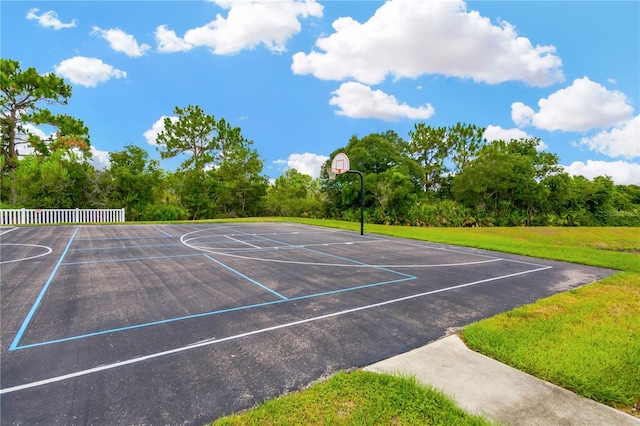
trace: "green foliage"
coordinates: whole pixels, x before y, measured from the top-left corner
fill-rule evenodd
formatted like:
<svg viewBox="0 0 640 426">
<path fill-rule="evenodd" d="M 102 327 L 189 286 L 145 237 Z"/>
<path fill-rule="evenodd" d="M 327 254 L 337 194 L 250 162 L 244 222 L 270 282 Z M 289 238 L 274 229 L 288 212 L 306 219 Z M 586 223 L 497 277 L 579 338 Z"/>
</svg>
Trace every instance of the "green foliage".
<svg viewBox="0 0 640 426">
<path fill-rule="evenodd" d="M 211 170 L 207 171 L 197 169 L 193 169 L 183 172 L 176 172 L 172 179 L 175 192 L 179 201 L 180 207 L 186 211 L 189 219 L 193 220 L 202 219 L 212 219 L 220 216 L 220 208 L 218 205 L 217 200 L 220 193 L 220 182 L 215 171 Z"/>
<path fill-rule="evenodd" d="M 332 158 L 338 152 L 345 152 L 350 159 L 351 169 L 360 171 L 364 175 L 365 197 L 365 215 L 369 220 L 379 223 L 404 223 L 409 209 L 421 191 L 422 171 L 418 163 L 409 156 L 409 144 L 392 131 L 369 135 L 363 138 L 352 137 L 347 146 L 332 153 Z M 342 174 L 334 180 L 327 180 L 326 167 L 330 166 L 330 159 L 322 173 L 321 189 L 325 197 L 325 214 L 330 217 L 359 218 L 360 204 L 360 178 L 354 174 Z"/>
<path fill-rule="evenodd" d="M 139 217 L 139 220 L 144 221 L 169 221 L 184 220 L 188 219 L 188 213 L 180 207 L 176 205 L 170 204 L 157 203 L 150 205 L 146 205 Z"/>
<path fill-rule="evenodd" d="M 275 180 L 275 182 L 268 189 L 264 201 L 264 211 L 267 215 L 272 216 L 305 217 L 321 217 L 322 203 L 319 181 L 313 179 L 308 175 L 300 173 L 294 169 L 290 169 Z"/>
<path fill-rule="evenodd" d="M 302 392 L 298 392 L 267 402 L 253 410 L 240 414 L 218 419 L 213 425 L 261 425 L 268 424 L 291 425 L 440 425 L 483 425 L 492 423 L 479 416 L 470 415 L 457 407 L 454 402 L 439 391 L 420 384 L 413 377 L 400 377 L 361 371 L 348 373 L 340 372 Z"/>
<path fill-rule="evenodd" d="M 161 158 L 186 157 L 177 172 L 165 174 L 143 148 L 127 145 L 123 151 L 111 153 L 111 168 L 98 172 L 86 161 L 91 155 L 88 129 L 81 120 L 63 114 L 55 115 L 41 105 L 45 103 L 65 104 L 71 95 L 71 87 L 53 74 L 40 75 L 32 68 L 22 71 L 17 61 L 3 59 L 1 63 L 2 91 L 2 140 L 0 202 L 35 207 L 57 206 L 125 208 L 128 220 L 157 218 L 205 219 L 262 215 L 337 218 L 360 221 L 360 180 L 355 174 L 342 174 L 334 180 L 327 180 L 328 159 L 318 181 L 290 170 L 271 185 L 262 173 L 263 163 L 252 142 L 242 136 L 241 129 L 205 113 L 199 106 L 175 107 L 176 117 L 165 118 L 163 131 L 157 137 Z M 435 227 L 519 226 L 528 225 L 577 226 L 640 226 L 640 185 L 615 186 L 610 177 L 602 176 L 589 180 L 581 176 L 572 177 L 561 171 L 557 155 L 535 150 L 540 141 L 536 138 L 486 143 L 481 127 L 460 123 L 447 127 L 433 127 L 417 122 L 406 141 L 393 131 L 351 137 L 347 145 L 331 153 L 345 152 L 351 160 L 351 168 L 362 173 L 364 178 L 364 215 L 367 222 Z M 26 123 L 53 126 L 56 131 L 44 138 L 26 131 Z M 18 146 L 29 149 L 35 157 L 21 158 L 18 154 Z"/>
<path fill-rule="evenodd" d="M 12 174 L 11 184 L 16 204 L 28 208 L 93 208 L 95 199 L 95 190 L 92 184 L 94 180 L 94 169 L 89 164 L 82 160 L 73 152 L 56 151 L 46 158 L 34 156 L 30 156 L 20 160 Z"/>
<path fill-rule="evenodd" d="M 268 186 L 268 179 L 262 175 L 263 163 L 258 154 L 251 146 L 252 142 L 244 140 L 239 140 L 232 144 L 228 144 L 223 158 L 216 173 L 221 183 L 218 199 L 218 203 L 224 216 L 229 217 L 241 217 L 256 216 L 261 212 L 263 200 Z"/>
<path fill-rule="evenodd" d="M 106 189 L 107 197 L 106 207 L 113 208 L 125 208 L 127 220 L 138 220 L 149 216 L 148 208 L 158 202 L 161 188 L 162 174 L 157 161 L 149 159 L 148 153 L 141 148 L 128 144 L 123 151 L 114 152 L 110 154 L 110 168 L 105 173 L 105 181 L 111 185 Z"/>
<path fill-rule="evenodd" d="M 7 159 L 3 164 L 2 172 L 13 170 L 17 165 L 20 146 L 26 145 L 35 140 L 39 146 L 38 138 L 31 134 L 24 125 L 28 123 L 40 124 L 44 123 L 56 125 L 61 132 L 66 132 L 63 136 L 70 136 L 69 131 L 68 121 L 61 116 L 54 117 L 47 109 L 41 107 L 41 103 L 49 103 L 66 104 L 68 99 L 71 95 L 71 87 L 61 78 L 52 73 L 40 75 L 35 68 L 21 69 L 18 61 L 0 58 L 0 107 L 1 111 L 2 143 L 0 147 L 0 154 Z M 80 132 L 84 137 L 87 132 Z"/>
<path fill-rule="evenodd" d="M 451 189 L 457 201 L 480 212 L 489 212 L 499 226 L 535 224 L 536 217 L 543 209 L 544 192 L 540 182 L 560 171 L 557 155 L 536 151 L 539 139 L 523 139 L 508 141 L 495 141 L 479 150 L 478 157 L 453 178 Z"/>
<path fill-rule="evenodd" d="M 175 120 L 169 117 L 164 118 L 164 130 L 157 136 L 158 149 L 163 159 L 172 158 L 180 154 L 187 154 L 187 159 L 181 163 L 181 169 L 186 170 L 193 168 L 200 170 L 217 165 L 224 159 L 230 149 L 245 142 L 238 127 L 231 127 L 224 119 L 216 120 L 214 116 L 207 114 L 198 106 L 189 105 L 185 108 L 175 107 L 173 112 L 178 116 Z"/>
<path fill-rule="evenodd" d="M 447 137 L 447 129 L 443 127 L 437 128 L 427 126 L 423 123 L 419 123 L 414 126 L 414 130 L 410 131 L 409 135 L 411 139 L 410 146 L 410 154 L 418 162 L 422 169 L 422 180 L 421 185 L 425 192 L 436 188 L 441 182 L 447 170 L 445 166 L 445 161 L 452 149 L 452 140 Z"/>
</svg>

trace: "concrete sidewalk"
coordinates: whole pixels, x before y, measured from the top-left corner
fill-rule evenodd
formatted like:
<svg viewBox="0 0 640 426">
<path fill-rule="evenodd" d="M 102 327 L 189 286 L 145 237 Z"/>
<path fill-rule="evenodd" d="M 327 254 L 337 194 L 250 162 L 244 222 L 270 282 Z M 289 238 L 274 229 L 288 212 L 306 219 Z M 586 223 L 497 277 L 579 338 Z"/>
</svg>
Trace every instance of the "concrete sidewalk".
<svg viewBox="0 0 640 426">
<path fill-rule="evenodd" d="M 612 408 L 579 396 L 569 391 L 529 375 L 471 350 L 457 336 L 452 335 L 425 346 L 366 367 L 365 370 L 382 373 L 412 375 L 422 383 L 430 385 L 442 391 L 457 402 L 458 406 L 472 413 L 484 415 L 503 424 L 519 425 L 619 425 L 640 426 L 640 420 Z"/>
</svg>

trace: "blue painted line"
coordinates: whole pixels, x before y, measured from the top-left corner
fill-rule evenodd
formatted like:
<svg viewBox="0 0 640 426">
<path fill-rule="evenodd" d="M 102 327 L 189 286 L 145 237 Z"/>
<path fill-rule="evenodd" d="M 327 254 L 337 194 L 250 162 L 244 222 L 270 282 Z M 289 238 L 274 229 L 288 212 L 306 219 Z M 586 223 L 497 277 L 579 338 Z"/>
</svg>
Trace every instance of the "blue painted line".
<svg viewBox="0 0 640 426">
<path fill-rule="evenodd" d="M 125 262 L 129 261 L 152 260 L 172 258 L 195 257 L 202 256 L 198 253 L 194 254 L 177 255 L 163 256 L 145 257 L 135 258 L 123 258 L 107 260 L 86 261 L 76 262 L 70 262 L 64 263 L 61 265 L 76 265 L 93 264 L 106 263 Z"/>
<path fill-rule="evenodd" d="M 157 227 L 158 226 L 154 226 L 153 228 L 167 236 L 172 238 L 176 238 L 174 236 Z"/>
<path fill-rule="evenodd" d="M 139 236 L 137 237 L 116 237 L 94 238 L 84 238 L 76 240 L 77 241 L 96 241 L 117 240 L 127 240 L 150 239 L 166 239 L 170 237 L 164 236 Z"/>
<path fill-rule="evenodd" d="M 363 285 L 351 287 L 319 293 L 316 293 L 311 295 L 307 295 L 290 298 L 289 301 L 294 301 L 323 296 L 335 294 L 357 290 L 361 289 L 368 288 L 390 284 L 413 280 L 418 278 L 414 276 L 407 276 L 406 278 L 394 280 L 385 281 L 377 283 Z"/>
<path fill-rule="evenodd" d="M 80 251 L 111 250 L 135 248 L 141 248 L 160 247 L 181 246 L 185 246 L 180 243 L 173 243 L 171 244 L 157 244 L 141 245 L 119 246 L 98 247 L 84 248 L 78 248 L 70 249 L 71 252 Z"/>
<path fill-rule="evenodd" d="M 273 290 L 254 280 L 236 270 L 225 264 L 217 260 L 206 254 L 204 256 L 220 265 L 250 282 L 254 284 L 275 295 L 284 300 L 289 300 L 288 298 Z"/>
<path fill-rule="evenodd" d="M 336 290 L 320 293 L 295 297 L 288 299 L 284 299 L 261 303 L 230 308 L 168 319 L 106 330 L 58 339 L 30 344 L 15 347 L 14 349 L 24 349 L 71 341 L 91 337 L 152 326 L 164 324 L 185 320 L 250 309 L 294 301 L 307 299 L 356 290 L 372 287 L 396 283 L 416 279 L 416 277 L 410 277 L 402 279 L 387 281 L 359 286 Z"/>
<path fill-rule="evenodd" d="M 42 342 L 25 345 L 15 348 L 16 349 L 23 349 L 76 340 L 118 332 L 136 329 L 151 326 L 165 324 L 178 321 L 202 317 L 231 312 L 243 310 L 275 304 L 286 302 L 286 300 L 277 300 L 274 301 L 225 309 L 221 310 L 202 313 L 168 319 L 152 322 L 117 328 L 64 338 Z"/>
<path fill-rule="evenodd" d="M 28 314 L 8 350 L 14 350 L 18 348 L 18 344 L 22 337 L 27 327 L 39 305 L 42 300 L 52 281 L 62 263 L 62 261 L 67 253 L 75 237 L 80 228 L 76 228 L 69 241 L 66 247 L 37 298 Z"/>
</svg>

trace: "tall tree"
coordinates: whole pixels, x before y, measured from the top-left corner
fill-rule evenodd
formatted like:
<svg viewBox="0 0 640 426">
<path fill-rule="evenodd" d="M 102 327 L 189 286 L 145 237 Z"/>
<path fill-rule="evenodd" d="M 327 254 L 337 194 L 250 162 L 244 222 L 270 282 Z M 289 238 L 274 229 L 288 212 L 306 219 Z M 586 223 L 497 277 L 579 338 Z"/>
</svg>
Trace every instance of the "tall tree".
<svg viewBox="0 0 640 426">
<path fill-rule="evenodd" d="M 531 223 L 544 206 L 545 188 L 540 182 L 561 171 L 556 154 L 535 151 L 540 139 L 528 139 L 512 140 L 508 142 L 499 140 L 485 146 L 479 151 L 478 156 L 453 179 L 452 190 L 457 200 L 479 212 L 488 214 L 497 220 L 497 225 L 522 225 Z"/>
<path fill-rule="evenodd" d="M 23 71 L 18 61 L 7 59 L 0 59 L 0 126 L 2 130 L 2 139 L 0 147 L 0 154 L 3 158 L 0 173 L 3 178 L 15 179 L 11 175 L 18 165 L 20 154 L 32 153 L 46 157 L 55 151 L 60 150 L 67 153 L 73 150 L 76 154 L 86 159 L 91 157 L 88 129 L 81 120 L 62 114 L 54 115 L 43 105 L 52 104 L 66 105 L 71 95 L 71 87 L 61 78 L 52 73 L 40 75 L 33 66 Z M 56 129 L 50 136 L 40 137 L 35 130 L 40 125 L 49 125 Z M 11 203 L 17 203 L 16 184 L 11 184 Z"/>
<path fill-rule="evenodd" d="M 245 217 L 257 215 L 261 209 L 261 205 L 268 186 L 268 179 L 262 175 L 263 163 L 257 151 L 251 147 L 252 142 L 244 140 L 241 142 L 234 138 L 235 143 L 230 144 L 228 140 L 223 159 L 215 171 L 221 183 L 218 203 L 225 215 Z"/>
<path fill-rule="evenodd" d="M 106 173 L 111 177 L 112 183 L 108 193 L 109 207 L 116 208 L 125 208 L 127 220 L 137 220 L 147 207 L 158 201 L 162 173 L 156 160 L 150 160 L 147 152 L 142 148 L 128 144 L 123 151 L 114 152 L 110 154 L 110 168 Z"/>
<path fill-rule="evenodd" d="M 425 192 L 435 189 L 443 182 L 444 175 L 447 171 L 445 161 L 451 151 L 453 140 L 447 139 L 447 129 L 443 127 L 434 128 L 423 123 L 417 123 L 409 133 L 410 139 L 410 154 L 419 164 L 422 168 L 422 187 Z"/>
<path fill-rule="evenodd" d="M 454 166 L 454 174 L 459 172 L 467 166 L 477 155 L 480 149 L 486 142 L 483 135 L 486 129 L 472 124 L 471 125 L 459 123 L 447 129 L 447 145 L 452 150 L 451 155 L 451 160 Z"/>
<path fill-rule="evenodd" d="M 181 163 L 181 170 L 187 170 L 192 168 L 203 170 L 208 167 L 214 167 L 224 158 L 226 150 L 235 144 L 246 142 L 239 127 L 233 127 L 223 119 L 216 120 L 215 116 L 207 114 L 198 106 L 189 105 L 185 108 L 175 107 L 174 112 L 178 119 L 167 117 L 164 121 L 164 130 L 157 136 L 158 149 L 163 159 L 172 158 L 180 154 L 187 155 L 187 159 Z"/>
<path fill-rule="evenodd" d="M 15 169 L 19 154 L 19 147 L 39 140 L 29 129 L 26 125 L 27 123 L 40 124 L 52 124 L 60 129 L 64 128 L 64 136 L 68 136 L 68 132 L 72 126 L 68 126 L 60 116 L 55 116 L 42 104 L 66 104 L 71 95 L 71 86 L 67 85 L 63 79 L 52 73 L 41 75 L 32 67 L 23 71 L 18 61 L 7 59 L 0 59 L 0 97 L 2 140 L 0 148 L 0 153 L 5 159 L 3 171 Z M 80 132 L 84 134 L 89 132 Z"/>
</svg>

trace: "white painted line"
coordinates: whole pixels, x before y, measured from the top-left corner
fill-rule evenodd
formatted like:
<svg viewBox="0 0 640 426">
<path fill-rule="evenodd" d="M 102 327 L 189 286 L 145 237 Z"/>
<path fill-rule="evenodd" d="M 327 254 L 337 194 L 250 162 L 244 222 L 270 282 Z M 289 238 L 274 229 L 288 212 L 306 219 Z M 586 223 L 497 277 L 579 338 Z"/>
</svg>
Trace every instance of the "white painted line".
<svg viewBox="0 0 640 426">
<path fill-rule="evenodd" d="M 13 228 L 12 228 L 2 232 L 0 232 L 0 235 L 3 235 L 7 233 L 15 230 L 19 228 L 15 227 Z"/>
<path fill-rule="evenodd" d="M 224 237 L 239 243 L 245 244 L 254 248 L 258 249 L 262 248 L 244 241 L 239 240 L 228 235 L 224 235 Z"/>
<path fill-rule="evenodd" d="M 6 394 L 37 387 L 70 379 L 141 362 L 202 347 L 239 339 L 272 331 L 339 316 L 421 297 L 467 287 L 498 280 L 532 273 L 553 268 L 548 266 L 540 268 L 467 283 L 413 295 L 378 303 L 319 316 L 297 321 L 256 330 L 215 340 L 210 340 L 199 342 L 170 350 L 122 361 L 51 378 L 2 389 L 0 389 L 0 395 Z"/>
<path fill-rule="evenodd" d="M 45 249 L 45 252 L 40 254 L 28 257 L 4 261 L 0 261 L 0 264 L 3 264 L 28 260 L 34 259 L 40 257 L 48 255 L 52 252 L 52 248 L 47 246 L 31 244 L 18 244 L 8 243 L 4 243 L 0 245 L 1 246 L 18 246 L 37 247 Z"/>
<path fill-rule="evenodd" d="M 480 256 L 490 259 L 472 262 L 464 262 L 444 264 L 389 264 L 379 265 L 343 263 L 312 262 L 276 259 L 272 259 L 233 254 L 227 251 L 215 251 L 220 249 L 215 249 L 204 246 L 199 246 L 190 244 L 185 240 L 183 235 L 181 242 L 187 247 L 207 253 L 212 255 L 229 257 L 238 259 L 274 263 L 311 266 L 343 267 L 372 268 L 379 269 L 383 268 L 390 269 L 413 268 L 427 268 L 444 267 L 467 266 L 495 262 L 505 260 L 501 258 L 491 258 L 488 256 Z M 289 249 L 293 247 L 304 248 L 309 246 L 285 246 Z M 338 243 L 342 245 L 347 243 Z"/>
</svg>

